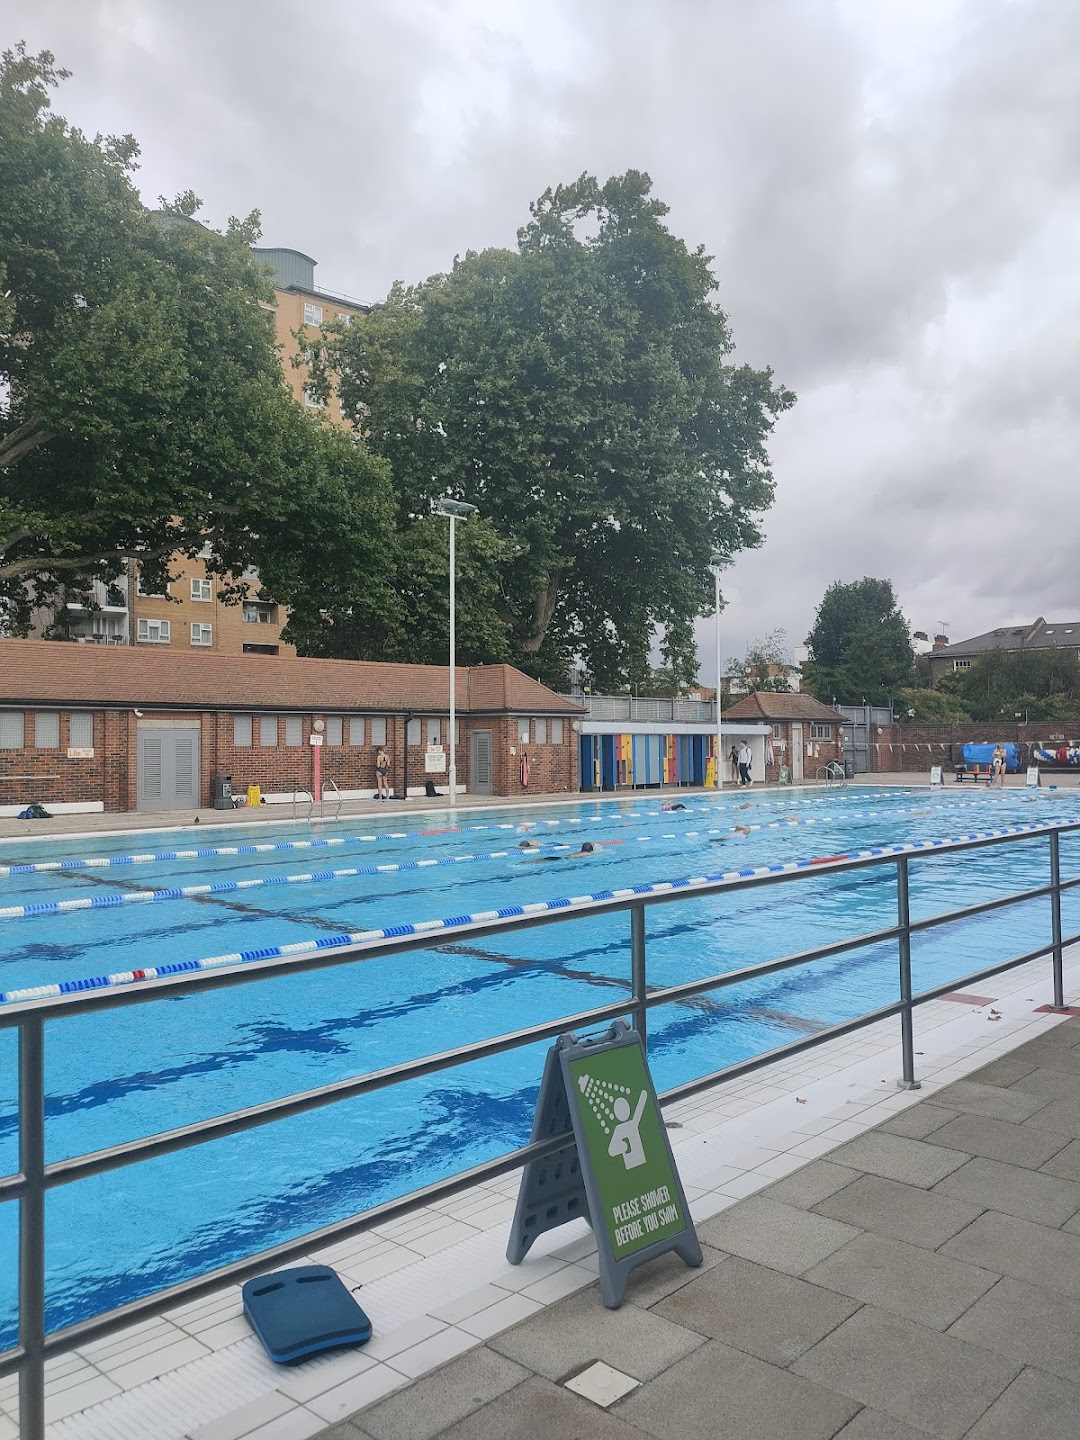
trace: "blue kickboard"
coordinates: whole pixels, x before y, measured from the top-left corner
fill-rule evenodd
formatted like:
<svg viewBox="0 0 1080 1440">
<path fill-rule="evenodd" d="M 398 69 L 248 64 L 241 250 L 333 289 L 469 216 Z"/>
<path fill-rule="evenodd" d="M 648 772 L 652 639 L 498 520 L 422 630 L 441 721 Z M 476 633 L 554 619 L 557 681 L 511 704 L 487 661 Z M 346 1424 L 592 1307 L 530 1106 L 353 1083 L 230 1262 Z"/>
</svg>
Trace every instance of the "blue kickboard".
<svg viewBox="0 0 1080 1440">
<path fill-rule="evenodd" d="M 309 1265 L 264 1276 L 248 1281 L 242 1288 L 243 1308 L 248 1319 L 271 1359 L 280 1364 L 294 1364 L 330 1348 L 366 1343 L 372 1332 L 371 1321 L 333 1270 L 322 1265 Z"/>
</svg>

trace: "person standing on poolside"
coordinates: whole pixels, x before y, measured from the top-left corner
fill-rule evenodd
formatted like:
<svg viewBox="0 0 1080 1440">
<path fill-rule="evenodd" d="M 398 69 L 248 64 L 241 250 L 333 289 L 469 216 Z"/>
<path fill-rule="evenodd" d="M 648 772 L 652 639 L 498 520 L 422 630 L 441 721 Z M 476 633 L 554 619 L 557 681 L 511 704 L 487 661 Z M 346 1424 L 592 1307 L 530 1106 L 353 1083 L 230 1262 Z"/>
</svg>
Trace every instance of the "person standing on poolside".
<svg viewBox="0 0 1080 1440">
<path fill-rule="evenodd" d="M 1004 782 L 1007 760 L 1007 753 L 1004 744 L 998 742 L 992 754 L 993 779 L 992 783 L 999 788 L 1004 788 Z"/>
<path fill-rule="evenodd" d="M 728 757 L 730 762 L 731 774 L 731 778 L 733 782 L 738 782 L 740 778 L 739 767 L 739 747 L 733 743 Z"/>
<path fill-rule="evenodd" d="M 752 762 L 752 752 L 748 743 L 744 741 L 742 746 L 738 753 L 738 759 L 739 781 L 740 785 L 752 785 L 752 780 L 750 774 L 750 769 Z"/>
<path fill-rule="evenodd" d="M 377 787 L 377 799 L 381 801 L 390 799 L 389 781 L 390 761 L 384 747 L 379 747 L 376 757 L 375 767 Z"/>
</svg>

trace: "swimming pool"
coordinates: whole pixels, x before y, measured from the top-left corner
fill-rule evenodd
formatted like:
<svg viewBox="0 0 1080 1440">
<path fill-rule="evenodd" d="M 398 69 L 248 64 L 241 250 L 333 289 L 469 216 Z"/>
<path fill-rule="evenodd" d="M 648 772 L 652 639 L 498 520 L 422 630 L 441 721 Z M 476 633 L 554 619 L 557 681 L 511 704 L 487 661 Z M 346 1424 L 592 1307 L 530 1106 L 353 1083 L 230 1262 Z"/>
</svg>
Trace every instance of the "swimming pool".
<svg viewBox="0 0 1080 1440">
<path fill-rule="evenodd" d="M 878 791 L 868 788 L 688 800 L 689 810 L 665 813 L 652 797 L 492 812 L 462 812 L 451 822 L 387 810 L 382 824 L 257 825 L 0 845 L 0 989 L 6 992 L 174 960 L 186 960 L 682 876 L 1025 821 L 1080 819 L 1080 793 Z M 50 1024 L 46 1148 L 52 1161 L 605 1003 L 629 991 L 629 944 L 625 915 L 439 944 L 418 951 L 201 995 L 184 996 Z M 534 1049 L 487 1061 L 52 1192 L 48 1202 L 49 1327 L 56 1327 L 368 1207 L 525 1142 L 543 1058 Z M 894 923 L 893 873 L 883 868 L 657 907 L 647 917 L 650 984 L 691 980 Z M 653 1012 L 649 1055 L 661 1089 L 896 998 L 895 945 L 843 956 Z M 1042 835 L 1006 848 L 923 858 L 912 865 L 912 914 L 928 915 L 1046 881 L 1046 842 Z M 917 990 L 1047 941 L 1050 906 L 1040 900 L 915 937 L 912 969 Z M 0 1173 L 16 1169 L 15 1037 L 0 1033 Z M 0 1206 L 0 1248 L 10 1293 L 0 1293 L 6 1342 L 13 1335 L 15 1206 Z M 599 851 L 572 862 L 521 854 L 522 839 L 537 840 L 541 857 L 562 857 L 589 839 Z M 1062 877 L 1080 872 L 1080 835 L 1062 837 Z M 1080 904 L 1074 891 L 1063 897 L 1066 933 L 1080 929 Z"/>
</svg>

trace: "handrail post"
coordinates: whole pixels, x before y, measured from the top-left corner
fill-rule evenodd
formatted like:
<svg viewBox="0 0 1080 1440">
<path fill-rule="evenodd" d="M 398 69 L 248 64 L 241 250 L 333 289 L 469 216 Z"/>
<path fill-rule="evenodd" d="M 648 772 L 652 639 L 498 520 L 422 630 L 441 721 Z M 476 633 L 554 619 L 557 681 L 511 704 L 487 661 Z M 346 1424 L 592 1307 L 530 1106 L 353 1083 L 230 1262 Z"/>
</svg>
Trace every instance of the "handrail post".
<svg viewBox="0 0 1080 1440">
<path fill-rule="evenodd" d="M 1061 907 L 1059 832 L 1051 829 L 1049 836 L 1050 846 L 1050 863 L 1052 942 L 1053 986 L 1054 990 L 1053 1009 L 1059 1011 L 1066 1010 L 1064 997 Z"/>
<path fill-rule="evenodd" d="M 44 1376 L 45 1300 L 45 1248 L 44 1027 L 39 1017 L 24 1018 L 19 1027 L 19 1140 L 20 1170 L 27 1188 L 19 1202 L 19 1343 L 26 1357 L 19 1372 L 20 1437 L 24 1440 L 43 1440 L 45 1424 Z"/>
<path fill-rule="evenodd" d="M 908 856 L 899 856 L 896 861 L 898 925 L 900 929 L 899 946 L 900 997 L 904 1007 L 901 1013 L 903 1074 L 897 1083 L 899 1088 L 912 1090 L 921 1088 L 921 1082 L 915 1079 L 911 960 L 911 947 Z"/>
<path fill-rule="evenodd" d="M 646 972 L 646 920 L 644 904 L 636 904 L 630 909 L 631 931 L 631 946 L 632 992 L 634 1004 L 634 1027 L 640 1037 L 643 1049 L 647 1051 L 647 1011 L 645 999 L 647 993 Z"/>
</svg>

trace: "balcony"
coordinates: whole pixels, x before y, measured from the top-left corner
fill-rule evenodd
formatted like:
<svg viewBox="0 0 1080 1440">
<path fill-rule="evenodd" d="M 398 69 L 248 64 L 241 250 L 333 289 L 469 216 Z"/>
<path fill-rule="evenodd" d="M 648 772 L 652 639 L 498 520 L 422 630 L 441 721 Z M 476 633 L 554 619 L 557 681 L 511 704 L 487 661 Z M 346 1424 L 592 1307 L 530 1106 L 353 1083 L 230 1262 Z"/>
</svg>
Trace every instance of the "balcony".
<svg viewBox="0 0 1080 1440">
<path fill-rule="evenodd" d="M 126 579 L 107 584 L 97 581 L 93 582 L 87 594 L 86 601 L 68 601 L 65 607 L 68 611 L 126 615 L 128 609 L 127 586 Z"/>
</svg>

